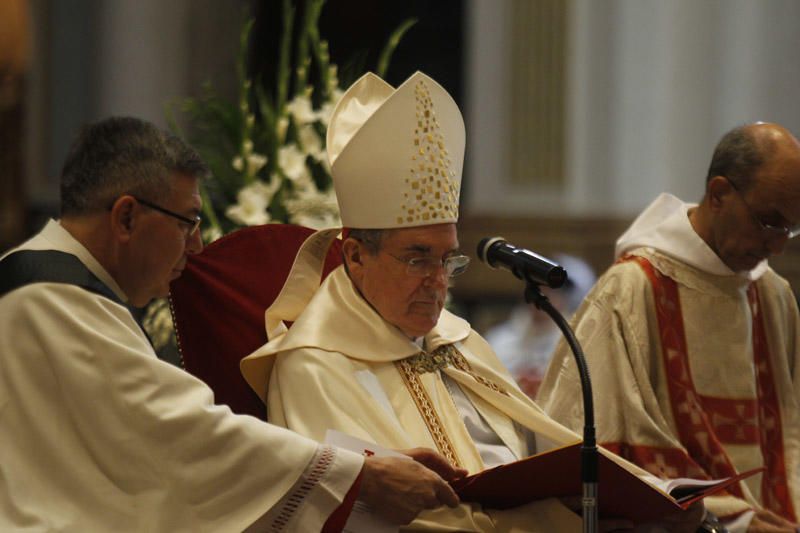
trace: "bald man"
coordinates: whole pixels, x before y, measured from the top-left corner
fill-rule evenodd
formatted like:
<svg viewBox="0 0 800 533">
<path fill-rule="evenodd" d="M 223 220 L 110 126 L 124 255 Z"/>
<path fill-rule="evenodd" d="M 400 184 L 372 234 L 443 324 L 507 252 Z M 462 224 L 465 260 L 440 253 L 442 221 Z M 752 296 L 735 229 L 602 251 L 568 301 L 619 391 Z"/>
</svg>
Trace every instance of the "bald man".
<svg viewBox="0 0 800 533">
<path fill-rule="evenodd" d="M 705 193 L 699 205 L 687 204 L 668 194 L 661 194 L 617 241 L 615 264 L 602 276 L 578 312 L 574 326 L 587 354 L 598 404 L 598 441 L 660 477 L 721 478 L 752 468 L 765 467 L 764 472 L 739 484 L 729 495 L 706 499 L 706 505 L 733 531 L 796 531 L 800 506 L 800 414 L 798 410 L 800 371 L 800 326 L 797 304 L 789 285 L 766 264 L 769 257 L 782 252 L 788 240 L 800 233 L 800 143 L 788 130 L 776 124 L 757 123 L 738 127 L 724 135 L 716 148 L 706 179 Z M 579 393 L 579 381 L 567 348 L 562 344 L 557 350 L 538 395 L 540 403 L 553 418 L 576 430 L 582 425 L 582 415 L 574 399 Z"/>
</svg>

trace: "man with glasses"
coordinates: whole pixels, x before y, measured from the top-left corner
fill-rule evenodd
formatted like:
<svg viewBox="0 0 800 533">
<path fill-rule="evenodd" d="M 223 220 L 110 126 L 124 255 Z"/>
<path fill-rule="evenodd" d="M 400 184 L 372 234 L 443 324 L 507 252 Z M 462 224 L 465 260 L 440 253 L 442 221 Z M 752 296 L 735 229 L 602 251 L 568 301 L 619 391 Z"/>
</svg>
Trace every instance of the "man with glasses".
<svg viewBox="0 0 800 533">
<path fill-rule="evenodd" d="M 269 343 L 242 361 L 242 371 L 249 383 L 267 404 L 269 420 L 314 439 L 324 439 L 328 430 L 336 430 L 388 448 L 430 447 L 471 474 L 580 438 L 548 418 L 518 387 L 487 344 L 466 322 L 444 309 L 449 282 L 468 267 L 469 259 L 460 252 L 456 226 L 465 139 L 464 123 L 454 100 L 433 80 L 419 71 L 395 89 L 373 74 L 367 74 L 347 90 L 334 111 L 328 129 L 327 148 L 344 229 L 342 248 L 344 265 L 334 271 L 319 285 L 321 268 L 329 246 L 340 228 L 318 231 L 304 243 L 279 297 L 265 314 Z M 463 503 L 456 509 L 442 508 L 422 513 L 409 530 L 570 532 L 581 531 L 581 519 L 557 499 L 546 499 L 503 511 L 482 509 L 480 505 Z M 671 531 L 695 531 L 685 526 L 697 517 L 689 513 L 677 517 Z"/>
<path fill-rule="evenodd" d="M 788 241 L 800 233 L 800 143 L 788 130 L 776 124 L 756 123 L 735 128 L 723 137 L 714 152 L 706 180 L 705 194 L 698 206 L 687 204 L 670 195 L 662 195 L 641 214 L 617 242 L 615 263 L 598 282 L 577 314 L 574 326 L 588 357 L 597 404 L 598 442 L 657 475 L 670 477 L 721 478 L 756 467 L 765 467 L 763 474 L 749 478 L 725 496 L 706 499 L 706 506 L 722 518 L 731 531 L 795 532 L 800 514 L 800 323 L 796 301 L 788 284 L 767 265 L 767 258 L 783 251 Z M 556 352 L 537 398 L 551 416 L 576 430 L 583 422 L 573 403 L 580 386 L 567 348 L 562 345 Z"/>
<path fill-rule="evenodd" d="M 180 140 L 134 118 L 113 118 L 85 127 L 66 158 L 61 177 L 61 219 L 51 220 L 38 235 L 0 259 L 0 531 L 316 531 L 341 525 L 357 495 L 395 523 L 409 522 L 421 509 L 457 504 L 456 494 L 438 474 L 407 458 L 368 458 L 316 442 L 251 417 L 235 415 L 226 407 L 214 405 L 212 391 L 197 379 L 158 358 L 127 306 L 139 307 L 168 294 L 170 281 L 180 276 L 189 255 L 201 251 L 199 181 L 209 172 L 197 154 Z M 409 451 L 448 477 L 458 473 L 427 451 Z"/>
</svg>

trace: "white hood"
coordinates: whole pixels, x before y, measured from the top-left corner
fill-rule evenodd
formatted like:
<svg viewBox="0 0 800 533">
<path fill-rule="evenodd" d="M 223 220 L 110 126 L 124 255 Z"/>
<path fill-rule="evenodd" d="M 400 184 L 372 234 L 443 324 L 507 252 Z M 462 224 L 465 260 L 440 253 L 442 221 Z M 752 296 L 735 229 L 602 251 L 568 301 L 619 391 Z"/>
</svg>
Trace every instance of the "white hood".
<svg viewBox="0 0 800 533">
<path fill-rule="evenodd" d="M 739 275 L 755 281 L 769 268 L 765 259 L 751 270 L 737 273 L 728 268 L 706 243 L 697 234 L 692 227 L 687 212 L 697 204 L 686 204 L 672 194 L 662 193 L 640 214 L 617 241 L 615 251 L 615 259 L 638 248 L 649 247 L 711 274 L 724 276 Z"/>
</svg>

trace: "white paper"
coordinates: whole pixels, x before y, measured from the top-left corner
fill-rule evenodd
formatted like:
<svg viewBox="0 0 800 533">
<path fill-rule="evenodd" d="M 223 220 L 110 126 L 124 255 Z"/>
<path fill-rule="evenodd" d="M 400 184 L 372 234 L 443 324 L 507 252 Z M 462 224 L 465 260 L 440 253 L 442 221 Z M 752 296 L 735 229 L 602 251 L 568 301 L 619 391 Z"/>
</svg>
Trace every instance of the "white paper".
<svg viewBox="0 0 800 533">
<path fill-rule="evenodd" d="M 672 492 L 677 489 L 703 488 L 717 485 L 722 483 L 727 479 L 699 480 L 701 479 L 687 478 L 661 479 L 654 476 L 647 475 L 643 475 L 639 478 L 664 492 L 671 495 Z"/>
<path fill-rule="evenodd" d="M 357 500 L 342 533 L 397 533 L 399 528 L 376 515 L 368 505 L 362 501 Z M 325 443 L 362 454 L 366 456 L 385 457 L 393 456 L 398 457 L 408 457 L 395 451 L 381 447 L 374 443 L 369 442 L 338 431 L 329 429 L 325 436 Z"/>
</svg>

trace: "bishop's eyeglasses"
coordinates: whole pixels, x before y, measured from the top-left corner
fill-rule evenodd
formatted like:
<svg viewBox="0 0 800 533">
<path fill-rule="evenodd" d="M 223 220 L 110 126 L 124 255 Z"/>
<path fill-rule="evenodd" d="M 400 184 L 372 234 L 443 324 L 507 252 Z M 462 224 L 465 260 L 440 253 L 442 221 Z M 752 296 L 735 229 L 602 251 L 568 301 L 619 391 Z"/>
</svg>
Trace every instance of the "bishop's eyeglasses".
<svg viewBox="0 0 800 533">
<path fill-rule="evenodd" d="M 386 253 L 398 261 L 406 265 L 406 272 L 409 276 L 422 278 L 431 276 L 437 273 L 439 268 L 443 268 L 448 278 L 452 278 L 464 273 L 467 269 L 471 259 L 465 255 L 454 255 L 439 259 L 432 257 L 413 257 L 408 259 L 404 259 L 387 252 Z"/>
</svg>

